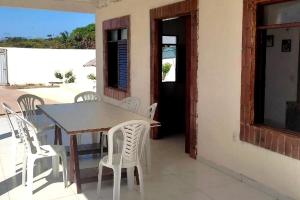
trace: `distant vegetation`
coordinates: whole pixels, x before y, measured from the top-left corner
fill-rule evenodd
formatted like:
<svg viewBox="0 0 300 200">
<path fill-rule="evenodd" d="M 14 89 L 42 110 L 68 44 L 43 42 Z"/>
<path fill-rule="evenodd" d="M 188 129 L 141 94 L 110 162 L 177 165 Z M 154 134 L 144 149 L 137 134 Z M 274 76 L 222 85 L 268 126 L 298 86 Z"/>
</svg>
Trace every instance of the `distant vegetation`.
<svg viewBox="0 0 300 200">
<path fill-rule="evenodd" d="M 66 31 L 61 33 L 57 36 L 47 35 L 47 38 L 43 39 L 39 38 L 35 39 L 31 39 L 20 37 L 8 37 L 0 41 L 0 47 L 8 47 L 31 48 L 39 48 L 62 49 L 95 49 L 95 24 L 91 24 L 84 27 L 77 28 L 70 33 Z"/>
</svg>

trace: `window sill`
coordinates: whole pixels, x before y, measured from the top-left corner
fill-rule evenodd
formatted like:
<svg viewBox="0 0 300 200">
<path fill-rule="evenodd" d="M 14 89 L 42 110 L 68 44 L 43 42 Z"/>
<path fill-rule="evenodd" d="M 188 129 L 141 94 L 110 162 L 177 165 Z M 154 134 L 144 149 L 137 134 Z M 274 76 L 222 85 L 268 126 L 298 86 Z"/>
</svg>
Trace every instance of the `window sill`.
<svg viewBox="0 0 300 200">
<path fill-rule="evenodd" d="M 257 124 L 253 125 L 241 123 L 241 130 L 240 139 L 245 142 L 279 153 L 290 157 L 296 159 L 300 160 L 300 135 L 296 135 L 296 133 L 291 131 L 273 128 L 265 125 L 261 125 Z"/>
<path fill-rule="evenodd" d="M 110 87 L 105 87 L 104 90 L 104 95 L 118 100 L 121 100 L 125 98 L 130 96 L 130 93 L 129 88 L 127 91 L 116 88 Z"/>
</svg>

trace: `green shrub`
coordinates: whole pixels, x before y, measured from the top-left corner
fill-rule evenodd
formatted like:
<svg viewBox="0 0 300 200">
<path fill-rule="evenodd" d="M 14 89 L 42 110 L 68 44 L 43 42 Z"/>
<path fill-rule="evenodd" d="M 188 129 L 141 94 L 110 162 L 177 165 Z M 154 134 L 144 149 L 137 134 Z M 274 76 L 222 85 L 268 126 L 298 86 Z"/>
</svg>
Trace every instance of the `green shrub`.
<svg viewBox="0 0 300 200">
<path fill-rule="evenodd" d="M 74 76 L 72 76 L 67 79 L 66 80 L 67 82 L 65 83 L 75 83 L 76 77 Z"/>
<path fill-rule="evenodd" d="M 62 80 L 63 78 L 62 72 L 61 74 L 59 71 L 56 71 L 54 74 L 54 76 L 58 79 Z"/>
<path fill-rule="evenodd" d="M 87 78 L 91 80 L 96 80 L 96 75 L 92 73 L 88 75 Z"/>
<path fill-rule="evenodd" d="M 68 79 L 73 76 L 73 71 L 71 70 L 65 73 L 65 78 Z"/>
<path fill-rule="evenodd" d="M 164 80 L 166 76 L 169 72 L 172 66 L 173 65 L 169 63 L 165 63 L 164 65 L 163 63 L 162 70 L 162 79 Z"/>
</svg>

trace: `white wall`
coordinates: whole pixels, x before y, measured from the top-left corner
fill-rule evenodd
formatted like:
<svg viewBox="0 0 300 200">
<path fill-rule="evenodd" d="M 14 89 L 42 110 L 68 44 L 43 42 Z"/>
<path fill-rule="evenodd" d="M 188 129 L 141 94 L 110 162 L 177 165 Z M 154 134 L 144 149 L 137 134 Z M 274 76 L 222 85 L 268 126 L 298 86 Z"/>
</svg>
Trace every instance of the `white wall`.
<svg viewBox="0 0 300 200">
<path fill-rule="evenodd" d="M 199 0 L 199 59 L 198 82 L 199 97 L 198 110 L 198 152 L 199 156 L 245 175 L 295 199 L 300 199 L 300 161 L 239 141 L 240 123 L 241 70 L 243 0 Z M 150 20 L 149 9 L 175 2 L 175 0 L 149 0 L 145 1 L 135 0 L 128 0 L 97 11 L 97 56 L 98 60 L 97 67 L 97 74 L 100 79 L 97 86 L 98 90 L 103 90 L 102 35 L 102 21 L 108 19 L 131 14 L 131 79 L 132 95 L 141 98 L 144 109 L 150 100 Z M 106 97 L 106 101 L 114 101 Z"/>
<path fill-rule="evenodd" d="M 83 67 L 87 62 L 95 58 L 95 50 L 86 50 L 64 49 L 41 49 L 19 48 L 4 48 L 7 49 L 8 67 L 8 79 L 10 84 L 15 84 L 42 83 L 47 84 L 51 81 L 58 81 L 54 75 L 55 71 L 59 71 L 63 73 L 73 69 L 73 72 L 76 77 L 76 82 L 84 84 L 91 81 L 87 79 L 87 75 L 91 73 L 96 73 L 95 67 Z"/>
<path fill-rule="evenodd" d="M 299 62 L 299 29 L 273 29 L 268 31 L 268 35 L 274 35 L 274 47 L 267 47 L 266 56 L 266 66 L 265 107 L 265 122 L 274 126 L 281 128 L 285 128 L 286 112 L 286 105 L 287 101 L 296 101 L 297 99 L 298 68 Z M 291 52 L 281 52 L 282 40 L 291 38 L 292 44 Z"/>
</svg>

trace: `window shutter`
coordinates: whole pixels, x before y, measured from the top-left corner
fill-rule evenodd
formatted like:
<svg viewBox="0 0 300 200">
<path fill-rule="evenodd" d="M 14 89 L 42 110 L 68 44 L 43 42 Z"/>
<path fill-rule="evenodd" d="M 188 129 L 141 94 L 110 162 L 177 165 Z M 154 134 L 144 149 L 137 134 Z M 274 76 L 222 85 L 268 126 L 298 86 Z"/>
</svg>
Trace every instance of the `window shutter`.
<svg viewBox="0 0 300 200">
<path fill-rule="evenodd" d="M 119 68 L 118 77 L 119 75 L 118 83 L 119 89 L 126 90 L 127 90 L 128 82 L 128 44 L 127 40 L 121 40 L 119 41 L 118 42 L 118 64 Z"/>
</svg>

